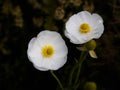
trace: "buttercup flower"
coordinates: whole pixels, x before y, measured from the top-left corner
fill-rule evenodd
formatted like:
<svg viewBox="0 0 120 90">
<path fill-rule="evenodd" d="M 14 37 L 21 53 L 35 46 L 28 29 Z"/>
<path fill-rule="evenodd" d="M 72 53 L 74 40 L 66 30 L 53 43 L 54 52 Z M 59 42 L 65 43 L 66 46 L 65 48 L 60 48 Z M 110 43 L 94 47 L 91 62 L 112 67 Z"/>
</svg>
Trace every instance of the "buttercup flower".
<svg viewBox="0 0 120 90">
<path fill-rule="evenodd" d="M 103 21 L 102 17 L 95 13 L 92 14 L 87 11 L 82 11 L 80 12 L 76 14 L 75 14 L 69 18 L 69 19 L 66 23 L 66 25 L 65 36 L 69 38 L 72 43 L 77 44 L 82 44 L 87 42 L 93 39 L 98 39 L 102 34 L 104 30 Z"/>
<path fill-rule="evenodd" d="M 43 71 L 52 70 L 56 70 L 60 68 L 66 63 L 67 59 L 68 48 L 67 47 L 64 40 L 62 38 L 60 34 L 54 31 L 50 31 L 46 30 L 41 32 L 37 35 L 37 37 L 32 38 L 29 43 L 27 52 L 29 60 L 31 61 L 36 69 Z"/>
</svg>

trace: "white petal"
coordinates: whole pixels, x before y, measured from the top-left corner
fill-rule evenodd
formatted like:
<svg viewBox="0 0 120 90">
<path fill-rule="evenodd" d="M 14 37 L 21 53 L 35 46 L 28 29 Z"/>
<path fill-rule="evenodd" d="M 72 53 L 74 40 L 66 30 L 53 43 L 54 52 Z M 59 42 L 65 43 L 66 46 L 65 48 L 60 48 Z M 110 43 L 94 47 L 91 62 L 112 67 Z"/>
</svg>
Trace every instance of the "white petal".
<svg viewBox="0 0 120 90">
<path fill-rule="evenodd" d="M 43 31 L 41 31 L 37 36 L 37 38 L 43 36 L 48 36 L 48 33 L 51 31 L 45 30 Z"/>
<path fill-rule="evenodd" d="M 32 56 L 28 55 L 29 59 L 34 65 L 41 66 L 43 65 L 43 60 L 41 55 L 41 57 L 39 56 Z"/>
<path fill-rule="evenodd" d="M 58 32 L 55 32 L 55 31 L 48 31 L 48 30 L 43 31 L 42 32 L 38 34 L 38 36 L 37 37 L 39 37 L 37 39 L 39 43 L 41 43 L 42 46 L 44 46 L 44 45 L 52 44 L 52 42 L 54 42 L 57 41 L 59 38 L 61 38 L 61 35 Z M 41 43 L 42 42 L 42 43 Z"/>
<path fill-rule="evenodd" d="M 69 34 L 65 29 L 65 36 L 70 39 L 71 42 L 75 44 L 79 44 L 79 40 L 77 39 L 73 36 L 71 35 L 73 34 Z"/>
<path fill-rule="evenodd" d="M 54 31 L 44 30 L 45 31 L 42 31 L 36 36 L 41 38 L 42 37 L 49 39 L 47 38 L 50 37 L 50 39 L 55 37 L 59 37 L 59 33 Z"/>
<path fill-rule="evenodd" d="M 80 37 L 79 36 L 80 40 L 81 43 L 79 44 L 83 44 L 91 40 L 93 38 L 89 36 L 91 35 L 84 35 Z"/>
<path fill-rule="evenodd" d="M 27 53 L 29 59 L 32 63 L 34 60 L 34 58 L 41 58 L 40 49 L 41 48 L 38 43 L 37 41 L 36 43 L 36 38 L 32 38 L 34 39 L 31 39 L 28 46 Z"/>
<path fill-rule="evenodd" d="M 71 34 L 76 34 L 78 32 L 80 24 L 76 24 L 74 23 L 78 21 L 68 20 L 70 21 L 66 22 L 66 29 L 70 34 L 73 33 Z"/>
<path fill-rule="evenodd" d="M 70 17 L 68 21 L 67 20 L 65 27 L 66 25 L 66 29 L 68 33 L 69 31 L 69 34 L 75 34 L 79 32 L 79 30 L 80 24 L 84 23 L 82 19 L 82 18 L 79 17 L 79 15 L 75 14 L 74 15 Z"/>
<path fill-rule="evenodd" d="M 36 39 L 37 38 L 32 38 L 29 43 L 28 45 L 28 49 L 27 52 L 29 52 L 32 48 Z"/>
<path fill-rule="evenodd" d="M 37 43 L 37 39 L 34 39 L 35 41 L 34 42 L 33 41 L 34 40 L 32 39 L 29 44 L 30 44 L 27 51 L 28 57 L 29 59 L 34 65 L 41 66 L 43 62 L 42 59 L 41 51 L 41 47 L 39 43 L 38 41 Z M 34 43 L 32 44 L 32 42 Z"/>
<path fill-rule="evenodd" d="M 93 38 L 97 39 L 100 38 L 101 35 L 103 34 L 104 28 L 103 24 L 99 24 L 96 29 L 93 29 L 95 30 L 91 33 L 93 33 Z"/>
<path fill-rule="evenodd" d="M 67 56 L 68 50 L 67 48 L 63 46 L 64 47 L 62 47 L 55 49 L 55 53 L 54 54 L 58 56 L 56 57 L 62 57 Z"/>
<path fill-rule="evenodd" d="M 69 37 L 67 38 L 71 38 L 71 42 L 75 44 L 81 44 L 81 41 L 79 27 L 80 25 L 76 27 L 72 26 L 74 25 L 74 22 L 70 22 L 72 23 L 68 22 L 66 25 L 66 29 L 67 33 L 66 31 L 67 34 L 65 35 Z M 68 27 L 68 28 L 67 29 L 67 27 Z M 82 37 L 82 34 L 81 35 Z"/>
<path fill-rule="evenodd" d="M 42 61 L 43 59 L 42 64 L 42 66 L 40 66 L 50 70 L 56 70 L 63 66 L 66 62 L 67 60 L 67 56 L 68 50 L 66 46 L 63 45 L 65 44 L 61 45 L 63 44 L 59 45 L 59 43 L 57 46 L 57 43 L 55 48 L 54 46 L 55 50 L 54 55 L 52 57 L 48 58 L 43 58 Z"/>
<path fill-rule="evenodd" d="M 34 65 L 35 68 L 41 71 L 48 71 L 49 69 L 41 67 Z"/>
<path fill-rule="evenodd" d="M 82 18 L 81 18 L 79 14 L 74 14 L 74 15 L 70 17 L 68 21 L 66 23 L 70 22 L 68 23 L 75 22 L 73 24 L 77 26 L 78 26 L 82 23 L 84 22 Z"/>
<path fill-rule="evenodd" d="M 55 52 L 55 54 L 59 53 L 57 54 L 62 54 L 67 55 L 68 51 L 68 49 L 65 42 L 62 38 L 63 37 L 60 37 L 55 40 L 51 42 L 54 48 Z"/>
<path fill-rule="evenodd" d="M 41 56 L 40 47 L 38 45 L 34 45 L 29 51 L 29 47 L 28 49 L 28 53 L 27 51 L 28 56 L 32 57 L 36 57 L 40 58 Z"/>
<path fill-rule="evenodd" d="M 101 16 L 97 14 L 93 13 L 95 14 L 92 14 L 91 19 L 91 24 L 92 28 L 96 29 L 94 28 L 98 27 L 99 24 L 103 24 L 103 20 Z"/>
<path fill-rule="evenodd" d="M 82 11 L 77 14 L 78 16 L 79 14 L 79 18 L 81 18 L 84 23 L 90 23 L 91 13 L 90 13 L 87 11 Z"/>
<path fill-rule="evenodd" d="M 59 48 L 56 47 L 55 50 L 54 57 L 59 58 L 67 56 L 68 52 L 68 51 L 67 47 L 63 46 Z"/>
<path fill-rule="evenodd" d="M 55 58 L 52 58 L 51 62 L 52 60 L 50 70 L 57 70 L 63 66 L 67 61 L 67 56 L 59 58 L 57 58 L 53 57 Z"/>
</svg>

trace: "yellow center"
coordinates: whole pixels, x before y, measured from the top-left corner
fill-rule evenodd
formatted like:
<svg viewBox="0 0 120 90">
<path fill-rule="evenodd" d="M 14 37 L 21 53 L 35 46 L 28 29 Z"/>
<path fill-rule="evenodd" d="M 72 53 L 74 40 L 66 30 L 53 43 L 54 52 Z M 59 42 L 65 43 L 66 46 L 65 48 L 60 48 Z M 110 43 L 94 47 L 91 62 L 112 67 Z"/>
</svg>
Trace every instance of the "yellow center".
<svg viewBox="0 0 120 90">
<path fill-rule="evenodd" d="M 90 30 L 90 26 L 88 25 L 90 24 L 84 23 L 80 25 L 80 32 L 83 33 L 88 33 Z"/>
<path fill-rule="evenodd" d="M 47 58 L 51 58 L 49 57 L 53 56 L 54 52 L 54 48 L 50 45 L 47 45 L 42 48 L 42 53 L 43 57 Z"/>
</svg>

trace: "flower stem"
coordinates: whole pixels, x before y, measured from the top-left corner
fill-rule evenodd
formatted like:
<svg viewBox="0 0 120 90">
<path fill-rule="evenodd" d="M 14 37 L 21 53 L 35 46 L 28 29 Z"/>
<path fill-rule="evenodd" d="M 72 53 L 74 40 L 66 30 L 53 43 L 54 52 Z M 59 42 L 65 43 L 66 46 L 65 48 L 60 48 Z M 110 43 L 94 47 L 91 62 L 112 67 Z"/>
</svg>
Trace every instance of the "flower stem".
<svg viewBox="0 0 120 90">
<path fill-rule="evenodd" d="M 52 70 L 50 72 L 54 78 L 55 78 L 59 85 L 61 89 L 62 90 L 64 90 L 63 86 L 58 78 L 54 73 Z"/>
<path fill-rule="evenodd" d="M 71 71 L 71 73 L 69 77 L 69 86 L 72 84 L 73 74 L 77 67 L 77 65 L 74 65 L 74 66 Z"/>
<path fill-rule="evenodd" d="M 75 83 L 76 85 L 79 79 L 79 77 L 81 70 L 81 68 L 82 64 L 86 57 L 87 53 L 83 52 L 82 51 L 79 62 L 78 63 L 78 68 L 77 75 L 75 81 Z"/>
</svg>

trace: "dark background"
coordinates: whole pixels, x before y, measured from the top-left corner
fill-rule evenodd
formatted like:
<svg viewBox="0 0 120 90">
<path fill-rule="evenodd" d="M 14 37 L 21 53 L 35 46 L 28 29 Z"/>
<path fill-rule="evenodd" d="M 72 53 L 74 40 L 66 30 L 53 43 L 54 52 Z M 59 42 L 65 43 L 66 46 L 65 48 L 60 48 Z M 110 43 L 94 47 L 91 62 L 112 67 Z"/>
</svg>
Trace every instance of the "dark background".
<svg viewBox="0 0 120 90">
<path fill-rule="evenodd" d="M 37 89 L 40 90 L 45 90 L 49 89 L 53 90 L 57 90 L 58 85 L 56 81 L 51 75 L 48 70 L 48 72 L 46 72 L 40 71 L 34 68 L 31 62 L 28 60 L 26 51 L 27 51 L 28 44 L 31 38 L 35 37 L 40 31 L 47 29 L 56 31 L 60 33 L 65 41 L 69 49 L 68 57 L 68 61 L 67 62 L 63 67 L 56 71 L 55 72 L 58 76 L 63 82 L 63 84 L 67 83 L 67 74 L 70 73 L 68 69 L 72 67 L 72 63 L 74 62 L 74 58 L 79 58 L 80 51 L 76 49 L 76 45 L 73 44 L 68 41 L 70 40 L 66 38 L 63 33 L 65 27 L 65 23 L 66 21 L 72 14 L 77 13 L 83 10 L 86 10 L 91 12 L 95 12 L 102 16 L 103 17 L 105 30 L 104 33 L 100 39 L 96 40 L 97 44 L 97 46 L 95 50 L 98 56 L 98 59 L 95 59 L 91 58 L 88 54 L 87 58 L 83 64 L 83 66 L 81 76 L 81 80 L 89 81 L 93 81 L 97 83 L 98 90 L 120 90 L 120 84 L 119 86 L 120 78 L 120 43 L 119 45 L 120 39 L 120 0 L 70 0 L 56 0 L 0 0 L 0 90 L 33 90 Z M 57 10 L 58 6 L 60 9 Z"/>
</svg>

